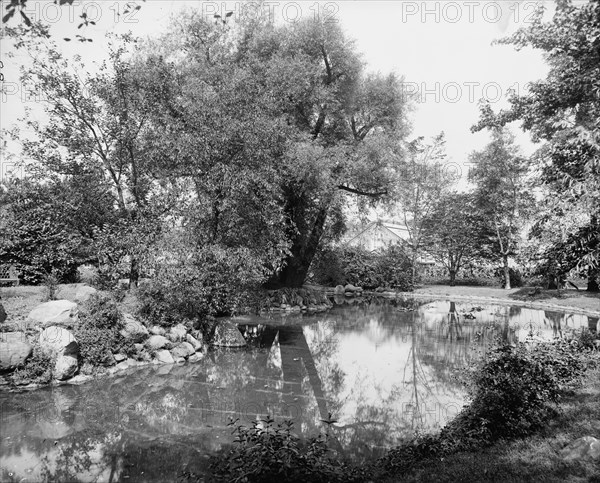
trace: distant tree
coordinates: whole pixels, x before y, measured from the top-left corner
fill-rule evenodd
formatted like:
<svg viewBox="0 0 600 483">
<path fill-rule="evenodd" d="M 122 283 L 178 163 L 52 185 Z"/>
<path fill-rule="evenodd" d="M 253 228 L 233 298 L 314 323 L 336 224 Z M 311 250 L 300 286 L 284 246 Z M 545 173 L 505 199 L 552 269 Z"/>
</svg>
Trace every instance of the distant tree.
<svg viewBox="0 0 600 483">
<path fill-rule="evenodd" d="M 528 161 L 519 154 L 514 142 L 514 137 L 505 129 L 496 128 L 492 130 L 492 141 L 481 151 L 470 154 L 470 162 L 474 165 L 469 174 L 470 181 L 475 185 L 474 195 L 475 205 L 490 229 L 495 234 L 493 252 L 501 260 L 504 272 L 505 289 L 510 289 L 509 258 L 517 255 L 520 235 L 534 202 L 532 195 L 526 181 L 528 170 Z"/>
<path fill-rule="evenodd" d="M 464 265 L 471 263 L 485 255 L 486 249 L 495 235 L 475 205 L 473 195 L 469 193 L 452 192 L 441 195 L 433 209 L 423 221 L 423 246 L 425 251 L 448 270 L 451 287 L 455 285 L 456 276 Z"/>
<path fill-rule="evenodd" d="M 588 273 L 589 290 L 598 291 L 597 281 L 600 264 L 600 246 L 587 240 L 589 234 L 597 232 L 600 212 L 600 2 L 593 0 L 583 3 L 570 0 L 558 0 L 553 18 L 548 22 L 543 21 L 542 8 L 527 26 L 499 42 L 515 45 L 517 49 L 532 47 L 543 51 L 550 68 L 546 79 L 532 82 L 525 93 L 514 93 L 509 99 L 511 107 L 495 114 L 489 104 L 483 105 L 479 123 L 473 128 L 497 127 L 520 119 L 523 128 L 531 133 L 533 140 L 546 142 L 535 158 L 540 169 L 542 180 L 550 194 L 551 205 L 548 209 L 551 230 L 539 232 L 541 237 L 555 238 L 554 248 L 562 247 L 568 251 L 577 244 L 580 248 L 565 257 L 575 262 L 572 267 Z M 566 240 L 580 234 L 583 240 L 574 245 Z M 553 232 L 563 233 L 559 240 Z"/>
<path fill-rule="evenodd" d="M 408 149 L 408 157 L 402 165 L 401 175 L 397 181 L 397 190 L 398 210 L 408 231 L 408 242 L 411 254 L 412 278 L 413 286 L 416 280 L 418 258 L 422 251 L 426 224 L 443 193 L 451 188 L 455 180 L 445 178 L 441 162 L 445 157 L 445 143 L 444 134 L 442 133 L 428 143 L 422 138 L 418 138 L 410 143 Z"/>
</svg>

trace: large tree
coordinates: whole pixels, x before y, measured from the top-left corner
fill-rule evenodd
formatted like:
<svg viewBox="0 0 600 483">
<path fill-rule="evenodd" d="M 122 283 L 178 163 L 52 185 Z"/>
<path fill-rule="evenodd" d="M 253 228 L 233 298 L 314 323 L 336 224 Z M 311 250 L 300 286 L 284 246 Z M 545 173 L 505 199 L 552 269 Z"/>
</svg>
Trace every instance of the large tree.
<svg viewBox="0 0 600 483">
<path fill-rule="evenodd" d="M 483 105 L 480 122 L 474 129 L 498 126 L 514 121 L 521 121 L 524 129 L 530 132 L 534 141 L 545 142 L 536 157 L 542 180 L 550 194 L 548 211 L 553 219 L 548 225 L 552 228 L 539 236 L 555 238 L 554 247 L 562 246 L 567 257 L 572 260 L 571 267 L 587 271 L 590 290 L 596 290 L 600 259 L 600 243 L 590 243 L 589 235 L 598 239 L 600 208 L 600 2 L 592 0 L 582 4 L 571 0 L 558 0 L 552 20 L 545 23 L 542 8 L 529 25 L 500 42 L 514 45 L 518 48 L 531 47 L 542 51 L 549 66 L 547 78 L 530 83 L 527 91 L 513 94 L 509 99 L 511 105 L 509 109 L 494 113 L 489 105 Z M 565 228 L 556 231 L 557 226 Z"/>
<path fill-rule="evenodd" d="M 367 75 L 353 44 L 336 24 L 323 24 L 316 20 L 304 20 L 292 25 L 279 26 L 257 20 L 250 20 L 230 25 L 226 22 L 213 22 L 191 15 L 180 22 L 177 37 L 171 36 L 161 42 L 162 52 L 148 56 L 171 78 L 172 93 L 162 97 L 163 106 L 155 122 L 169 129 L 177 149 L 177 160 L 171 154 L 168 163 L 195 185 L 197 199 L 202 201 L 200 226 L 209 227 L 214 241 L 228 245 L 242 242 L 251 234 L 255 234 L 254 243 L 271 246 L 269 286 L 300 286 L 304 281 L 326 230 L 339 226 L 346 195 L 361 197 L 372 201 L 391 195 L 397 165 L 402 158 L 402 141 L 406 133 L 406 103 L 401 81 L 394 76 Z"/>
<path fill-rule="evenodd" d="M 517 255 L 521 233 L 534 202 L 527 182 L 528 160 L 520 155 L 514 141 L 514 137 L 505 129 L 492 129 L 492 141 L 481 151 L 470 154 L 470 162 L 474 165 L 468 176 L 475 186 L 474 194 L 476 206 L 487 223 L 491 231 L 495 234 L 493 251 L 502 263 L 505 280 L 505 289 L 510 289 L 509 259 Z"/>
</svg>

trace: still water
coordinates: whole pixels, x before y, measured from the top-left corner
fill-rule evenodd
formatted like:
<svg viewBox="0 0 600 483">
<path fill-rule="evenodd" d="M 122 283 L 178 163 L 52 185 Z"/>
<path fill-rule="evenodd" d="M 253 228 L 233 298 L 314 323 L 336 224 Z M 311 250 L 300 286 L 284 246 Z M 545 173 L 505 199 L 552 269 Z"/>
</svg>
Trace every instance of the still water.
<svg viewBox="0 0 600 483">
<path fill-rule="evenodd" d="M 188 471 L 198 475 L 207 474 L 210 455 L 230 444 L 233 438 L 228 421 L 238 418 L 243 424 L 270 414 L 277 422 L 292 418 L 297 433 L 311 437 L 325 430 L 323 420 L 331 416 L 337 421 L 330 429 L 337 450 L 355 459 L 380 455 L 384 449 L 417 431 L 431 431 L 444 425 L 466 403 L 465 394 L 457 376 L 462 368 L 472 363 L 498 339 L 515 340 L 530 333 L 547 338 L 561 335 L 566 329 L 584 327 L 596 329 L 599 319 L 514 307 L 418 300 L 376 301 L 359 304 L 341 304 L 326 314 L 241 318 L 238 323 L 250 346 L 241 350 L 211 350 L 200 363 L 180 365 L 150 366 L 80 385 L 66 385 L 20 393 L 0 393 L 0 481 L 183 481 Z"/>
</svg>

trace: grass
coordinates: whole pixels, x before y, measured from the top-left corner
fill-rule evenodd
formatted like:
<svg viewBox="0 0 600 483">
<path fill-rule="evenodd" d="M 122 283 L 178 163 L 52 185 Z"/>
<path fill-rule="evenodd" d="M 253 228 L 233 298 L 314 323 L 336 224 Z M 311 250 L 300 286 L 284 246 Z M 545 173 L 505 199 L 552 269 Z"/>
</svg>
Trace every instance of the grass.
<svg viewBox="0 0 600 483">
<path fill-rule="evenodd" d="M 502 441 L 481 451 L 459 453 L 444 459 L 437 458 L 423 461 L 406 474 L 388 481 L 415 482 L 419 481 L 436 482 L 507 482 L 542 481 L 546 483 L 571 482 L 593 482 L 600 483 L 600 462 L 586 461 L 564 462 L 559 451 L 569 443 L 583 436 L 589 435 L 600 438 L 600 365 L 596 363 L 596 368 L 588 372 L 582 387 L 566 395 L 558 406 L 559 412 L 542 430 L 526 438 L 509 441 Z"/>
</svg>

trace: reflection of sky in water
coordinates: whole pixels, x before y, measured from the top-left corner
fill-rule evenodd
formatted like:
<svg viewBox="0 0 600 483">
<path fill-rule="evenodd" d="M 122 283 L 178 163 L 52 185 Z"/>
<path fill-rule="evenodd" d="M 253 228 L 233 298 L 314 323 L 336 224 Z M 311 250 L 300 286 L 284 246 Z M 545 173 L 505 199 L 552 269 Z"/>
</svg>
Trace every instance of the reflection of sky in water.
<svg viewBox="0 0 600 483">
<path fill-rule="evenodd" d="M 78 386 L 68 385 L 17 394 L 0 393 L 0 481 L 78 480 L 83 481 L 168 481 L 185 470 L 201 475 L 208 470 L 207 456 L 231 443 L 233 437 L 227 423 L 231 416 L 248 425 L 251 420 L 271 414 L 277 422 L 293 417 L 296 431 L 311 436 L 323 431 L 329 412 L 337 421 L 331 429 L 335 449 L 358 458 L 375 454 L 415 431 L 436 429 L 457 413 L 464 402 L 463 390 L 455 378 L 456 372 L 488 349 L 497 336 L 511 341 L 531 333 L 544 339 L 563 334 L 566 329 L 583 327 L 596 328 L 597 319 L 517 307 L 484 306 L 462 303 L 416 301 L 414 311 L 404 309 L 412 303 L 343 305 L 324 315 L 259 318 L 246 318 L 240 326 L 252 345 L 248 350 L 212 351 L 202 362 L 195 364 L 148 367 Z"/>
</svg>

